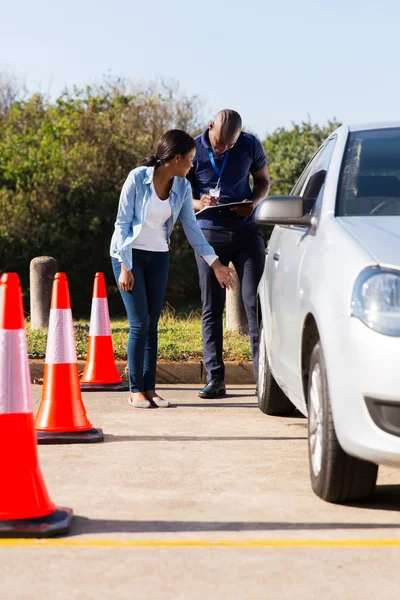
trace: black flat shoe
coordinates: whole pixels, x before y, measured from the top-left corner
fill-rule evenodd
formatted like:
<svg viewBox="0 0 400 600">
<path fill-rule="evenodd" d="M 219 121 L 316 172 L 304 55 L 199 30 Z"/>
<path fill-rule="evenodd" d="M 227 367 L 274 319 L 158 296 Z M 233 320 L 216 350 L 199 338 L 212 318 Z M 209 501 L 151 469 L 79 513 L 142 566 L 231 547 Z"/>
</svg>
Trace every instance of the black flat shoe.
<svg viewBox="0 0 400 600">
<path fill-rule="evenodd" d="M 225 385 L 223 381 L 219 381 L 214 379 L 209 382 L 199 393 L 199 397 L 207 399 L 212 399 L 221 397 L 226 395 L 226 390 Z"/>
</svg>

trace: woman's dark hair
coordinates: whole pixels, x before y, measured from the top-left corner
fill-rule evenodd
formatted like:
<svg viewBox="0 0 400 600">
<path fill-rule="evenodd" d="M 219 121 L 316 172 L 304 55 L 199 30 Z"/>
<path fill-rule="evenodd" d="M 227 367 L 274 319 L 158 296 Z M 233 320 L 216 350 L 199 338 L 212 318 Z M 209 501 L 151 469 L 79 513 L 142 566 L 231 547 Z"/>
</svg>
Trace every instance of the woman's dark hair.
<svg viewBox="0 0 400 600">
<path fill-rule="evenodd" d="M 184 155 L 191 151 L 195 146 L 195 141 L 191 136 L 182 130 L 175 129 L 167 132 L 161 137 L 157 147 L 156 154 L 141 161 L 141 166 L 155 166 L 171 159 L 178 154 Z"/>
</svg>

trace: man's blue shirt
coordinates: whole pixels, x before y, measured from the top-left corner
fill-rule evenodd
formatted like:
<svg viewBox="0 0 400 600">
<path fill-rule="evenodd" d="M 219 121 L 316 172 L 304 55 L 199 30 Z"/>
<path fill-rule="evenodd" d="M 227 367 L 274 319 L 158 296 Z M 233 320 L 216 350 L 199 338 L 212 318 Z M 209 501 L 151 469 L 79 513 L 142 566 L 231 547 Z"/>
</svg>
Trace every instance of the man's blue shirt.
<svg viewBox="0 0 400 600">
<path fill-rule="evenodd" d="M 220 181 L 220 204 L 251 199 L 252 193 L 249 182 L 250 174 L 262 169 L 267 163 L 262 146 L 255 136 L 242 132 L 234 146 L 230 149 L 228 159 Z M 193 195 L 197 200 L 204 194 L 209 194 L 210 189 L 215 188 L 218 181 L 218 176 L 211 163 L 208 150 L 212 150 L 207 129 L 204 133 L 195 138 L 196 146 L 196 154 L 193 167 L 187 176 L 193 187 Z M 220 211 L 216 209 L 205 214 L 204 218 L 197 219 L 202 229 L 235 230 L 255 224 L 252 216 L 247 218 L 240 217 L 234 212 L 228 209 Z M 224 155 L 214 155 L 216 167 L 220 170 L 222 166 Z"/>
</svg>

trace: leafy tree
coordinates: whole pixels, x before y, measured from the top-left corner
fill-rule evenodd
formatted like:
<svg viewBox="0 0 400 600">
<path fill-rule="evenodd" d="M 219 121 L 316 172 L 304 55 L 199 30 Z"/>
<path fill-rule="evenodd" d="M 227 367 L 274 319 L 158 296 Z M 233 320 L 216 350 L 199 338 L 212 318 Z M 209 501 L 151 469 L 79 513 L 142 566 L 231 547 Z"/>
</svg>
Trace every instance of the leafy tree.
<svg viewBox="0 0 400 600">
<path fill-rule="evenodd" d="M 96 271 L 105 271 L 108 282 L 113 283 L 109 255 L 109 246 L 114 224 L 121 187 L 129 171 L 137 166 L 141 158 L 153 153 L 158 140 L 162 133 L 174 127 L 191 131 L 197 129 L 198 100 L 180 94 L 176 86 L 167 84 L 154 84 L 144 88 L 129 88 L 127 82 L 106 82 L 102 87 L 64 92 L 53 104 L 37 93 L 25 101 L 15 101 L 0 122 L 0 271 L 19 271 L 25 290 L 28 286 L 29 261 L 35 256 L 52 255 L 58 260 L 61 269 L 67 271 L 76 312 L 87 311 L 90 305 L 91 281 Z M 196 268 L 193 256 L 181 239 L 178 230 L 174 238 L 175 249 L 193 264 L 191 271 L 195 278 Z M 172 268 L 169 293 L 173 295 L 186 287 Z"/>
</svg>

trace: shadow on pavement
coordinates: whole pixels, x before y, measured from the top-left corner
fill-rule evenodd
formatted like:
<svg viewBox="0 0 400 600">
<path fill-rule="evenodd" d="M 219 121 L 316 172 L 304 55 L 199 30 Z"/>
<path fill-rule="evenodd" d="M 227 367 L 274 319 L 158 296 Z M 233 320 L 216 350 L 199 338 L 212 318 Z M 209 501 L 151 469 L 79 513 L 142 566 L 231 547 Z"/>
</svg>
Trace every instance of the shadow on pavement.
<svg viewBox="0 0 400 600">
<path fill-rule="evenodd" d="M 147 521 L 92 519 L 81 516 L 75 516 L 72 525 L 72 531 L 69 536 L 84 534 L 127 533 L 167 533 L 190 532 L 233 532 L 256 531 L 310 531 L 327 530 L 400 529 L 400 524 L 386 523 L 308 523 L 272 522 L 234 522 L 170 521 Z"/>
<path fill-rule="evenodd" d="M 254 401 L 255 395 L 254 393 L 248 394 L 244 394 L 240 393 L 236 394 L 228 393 L 222 398 L 230 399 L 237 398 L 252 398 Z"/>
<path fill-rule="evenodd" d="M 180 387 L 178 382 L 175 386 L 172 382 L 167 388 L 162 382 L 161 384 L 157 385 L 157 390 L 163 390 L 167 392 L 172 390 L 178 392 L 200 392 L 206 384 L 202 383 L 197 384 L 197 383 L 188 384 L 184 387 Z M 228 384 L 226 388 L 227 396 L 236 396 L 236 394 L 231 394 L 232 390 L 238 390 L 241 392 L 248 392 L 247 396 L 255 396 L 254 389 L 255 391 L 255 383 L 253 386 L 249 385 L 243 385 L 240 387 L 235 387 Z"/>
<path fill-rule="evenodd" d="M 347 506 L 353 506 L 362 509 L 377 510 L 400 511 L 400 484 L 393 484 L 389 485 L 378 485 L 374 493 L 368 500 L 361 503 L 347 504 Z"/>
<path fill-rule="evenodd" d="M 171 407 L 175 407 L 179 406 L 180 408 L 191 407 L 203 407 L 212 408 L 216 407 L 235 408 L 258 408 L 258 405 L 255 403 L 244 403 L 236 402 L 238 403 L 228 402 L 215 402 L 212 400 L 206 402 L 186 403 L 186 402 L 181 404 L 171 403 Z"/>
<path fill-rule="evenodd" d="M 153 436 L 149 435 L 120 435 L 104 434 L 105 442 L 115 442 L 130 441 L 143 442 L 166 441 L 170 442 L 207 441 L 279 441 L 302 440 L 306 440 L 308 437 L 274 437 L 246 436 L 239 437 L 237 436 L 195 436 L 173 435 L 157 435 Z"/>
</svg>

